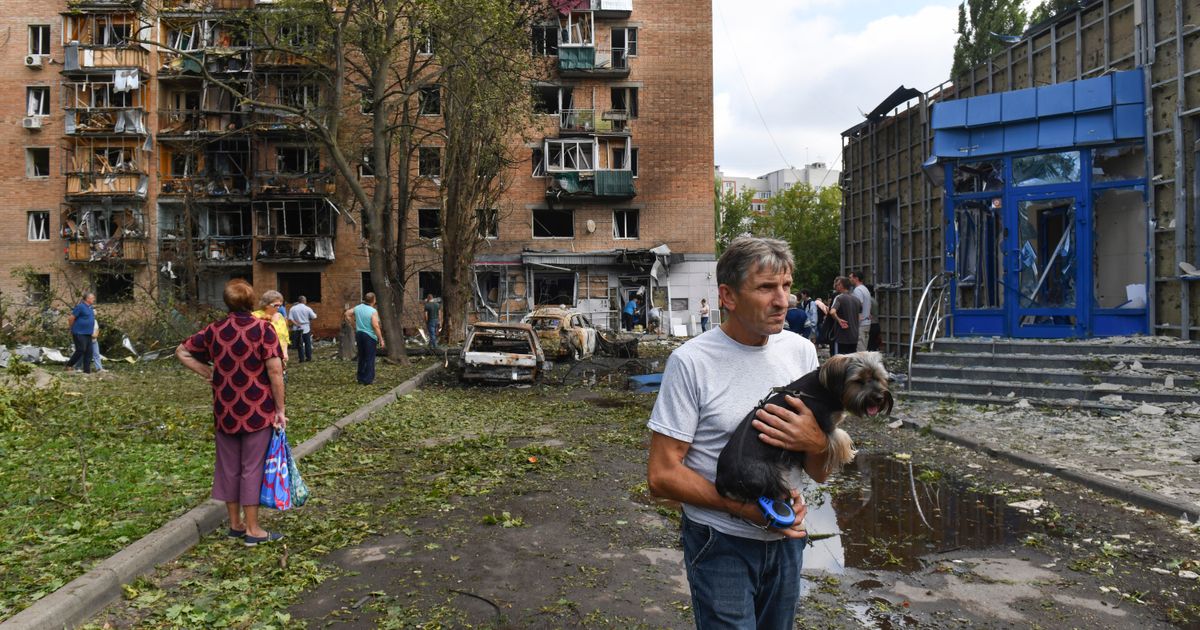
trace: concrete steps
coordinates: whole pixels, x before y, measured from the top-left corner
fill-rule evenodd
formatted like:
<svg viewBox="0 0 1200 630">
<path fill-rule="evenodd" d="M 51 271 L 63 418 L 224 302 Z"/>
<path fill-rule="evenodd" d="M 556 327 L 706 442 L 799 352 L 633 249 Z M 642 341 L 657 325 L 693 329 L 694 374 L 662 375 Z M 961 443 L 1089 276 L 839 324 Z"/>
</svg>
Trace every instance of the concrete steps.
<svg viewBox="0 0 1200 630">
<path fill-rule="evenodd" d="M 1200 344 L 1157 339 L 1152 342 L 1140 342 L 1122 338 L 1114 343 L 1095 340 L 1071 342 L 994 339 L 944 339 L 936 341 L 932 351 L 915 354 L 909 374 L 909 387 L 900 393 L 911 398 L 932 399 L 950 399 L 979 404 L 1010 404 L 1022 399 L 1044 404 L 1119 410 L 1139 405 L 1200 407 Z"/>
</svg>

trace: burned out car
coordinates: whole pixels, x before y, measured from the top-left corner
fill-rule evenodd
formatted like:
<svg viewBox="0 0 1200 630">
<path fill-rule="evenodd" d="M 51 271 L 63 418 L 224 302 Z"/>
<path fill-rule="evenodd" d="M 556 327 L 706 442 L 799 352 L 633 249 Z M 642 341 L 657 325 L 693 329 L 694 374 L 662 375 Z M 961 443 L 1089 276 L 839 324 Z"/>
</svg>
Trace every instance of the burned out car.
<svg viewBox="0 0 1200 630">
<path fill-rule="evenodd" d="M 459 372 L 460 380 L 468 382 L 534 382 L 539 376 L 544 366 L 545 358 L 537 336 L 529 324 L 510 324 L 481 322 L 473 325 L 464 343 Z"/>
<path fill-rule="evenodd" d="M 579 360 L 593 356 L 596 352 L 598 333 L 586 316 L 576 310 L 563 307 L 543 307 L 534 310 L 525 316 L 522 321 L 531 325 L 536 333 L 548 357 L 559 359 L 570 359 Z"/>
</svg>

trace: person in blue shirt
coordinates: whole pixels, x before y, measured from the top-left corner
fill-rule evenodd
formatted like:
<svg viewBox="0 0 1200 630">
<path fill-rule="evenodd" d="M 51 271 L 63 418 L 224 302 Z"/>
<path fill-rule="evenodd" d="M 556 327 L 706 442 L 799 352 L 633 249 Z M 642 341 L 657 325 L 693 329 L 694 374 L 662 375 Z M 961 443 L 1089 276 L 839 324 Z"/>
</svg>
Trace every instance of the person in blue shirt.
<svg viewBox="0 0 1200 630">
<path fill-rule="evenodd" d="M 798 335 L 804 336 L 804 329 L 807 319 L 807 312 L 803 309 L 799 308 L 797 295 L 789 294 L 788 299 L 789 307 L 785 315 L 785 320 L 787 324 L 787 329 Z"/>
<path fill-rule="evenodd" d="M 373 292 L 367 292 L 363 298 L 363 303 L 346 311 L 344 316 L 347 322 L 354 327 L 357 349 L 357 381 L 363 385 L 371 385 L 375 378 L 375 361 L 377 348 L 385 348 L 385 342 L 381 330 L 378 312 L 375 307 L 376 297 Z"/>
<path fill-rule="evenodd" d="M 69 318 L 69 323 L 74 345 L 74 351 L 67 363 L 67 371 L 73 371 L 73 365 L 82 360 L 82 368 L 85 373 L 91 373 L 93 365 L 93 353 L 92 338 L 96 328 L 95 310 L 93 306 L 96 300 L 95 294 L 91 292 L 83 293 L 81 301 L 74 307 Z"/>
<path fill-rule="evenodd" d="M 635 295 L 626 302 L 621 315 L 622 328 L 626 330 L 632 330 L 637 320 L 636 314 L 640 303 L 640 297 Z"/>
</svg>

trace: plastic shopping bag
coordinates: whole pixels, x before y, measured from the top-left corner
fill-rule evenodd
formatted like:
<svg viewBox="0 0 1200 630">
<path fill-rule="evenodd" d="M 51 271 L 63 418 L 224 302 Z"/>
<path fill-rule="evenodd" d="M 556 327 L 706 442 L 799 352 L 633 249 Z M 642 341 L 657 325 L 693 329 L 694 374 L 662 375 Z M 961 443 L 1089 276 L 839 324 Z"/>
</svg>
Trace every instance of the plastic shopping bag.
<svg viewBox="0 0 1200 630">
<path fill-rule="evenodd" d="M 288 464 L 288 477 L 290 485 L 290 493 L 292 506 L 299 507 L 305 504 L 310 495 L 309 489 L 302 478 L 290 449 L 290 445 L 284 439 L 284 447 L 286 450 L 286 456 Z"/>
<path fill-rule="evenodd" d="M 285 431 L 275 428 L 266 456 L 264 464 L 264 472 L 259 501 L 261 506 L 281 510 L 286 510 L 292 508 L 292 503 L 289 479 L 288 450 Z"/>
</svg>

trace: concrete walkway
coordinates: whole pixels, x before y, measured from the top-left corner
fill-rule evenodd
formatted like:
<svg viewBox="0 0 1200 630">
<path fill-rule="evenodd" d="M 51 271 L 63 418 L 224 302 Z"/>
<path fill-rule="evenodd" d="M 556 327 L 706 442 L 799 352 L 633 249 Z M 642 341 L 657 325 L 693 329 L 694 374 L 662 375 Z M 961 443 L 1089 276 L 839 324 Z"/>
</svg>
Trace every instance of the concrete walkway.
<svg viewBox="0 0 1200 630">
<path fill-rule="evenodd" d="M 74 627 L 85 622 L 122 595 L 122 586 L 151 571 L 158 565 L 175 559 L 196 545 L 201 538 L 221 526 L 226 518 L 225 504 L 210 499 L 131 544 L 123 550 L 103 561 L 93 569 L 30 606 L 0 625 L 2 630 L 19 629 L 39 630 L 54 628 Z M 443 366 L 436 363 L 388 392 L 340 419 L 302 444 L 292 449 L 293 455 L 299 459 L 318 450 L 338 436 L 347 427 L 367 419 L 371 414 L 416 389 Z"/>
</svg>

